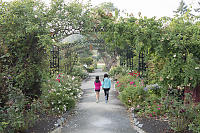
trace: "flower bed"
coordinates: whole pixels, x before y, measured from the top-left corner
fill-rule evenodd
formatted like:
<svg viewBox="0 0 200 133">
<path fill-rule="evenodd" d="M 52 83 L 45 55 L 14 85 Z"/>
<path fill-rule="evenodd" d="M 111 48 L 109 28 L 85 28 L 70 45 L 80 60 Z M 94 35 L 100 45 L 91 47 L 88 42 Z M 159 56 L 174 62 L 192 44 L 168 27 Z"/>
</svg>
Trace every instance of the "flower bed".
<svg viewBox="0 0 200 133">
<path fill-rule="evenodd" d="M 48 81 L 46 88 L 44 91 L 45 93 L 44 98 L 46 99 L 49 106 L 55 114 L 56 113 L 61 114 L 67 110 L 68 110 L 74 107 L 76 100 L 81 96 L 80 83 L 80 78 L 63 74 L 61 72 L 55 79 L 55 77 Z"/>
<path fill-rule="evenodd" d="M 181 91 L 177 90 L 179 89 L 173 90 L 168 90 L 167 93 L 163 93 L 163 88 L 157 84 L 144 85 L 143 80 L 144 79 L 139 78 L 139 73 L 135 72 L 133 72 L 120 77 L 116 83 L 115 85 L 117 90 L 120 92 L 119 97 L 122 102 L 139 117 L 154 118 L 162 120 L 167 120 L 171 129 L 174 131 L 178 131 L 179 132 L 191 130 L 195 132 L 199 132 L 200 131 L 199 122 L 199 111 L 200 107 L 199 104 L 194 104 L 192 99 L 192 95 L 189 93 L 185 94 L 184 98 L 183 100 L 180 96 Z"/>
</svg>

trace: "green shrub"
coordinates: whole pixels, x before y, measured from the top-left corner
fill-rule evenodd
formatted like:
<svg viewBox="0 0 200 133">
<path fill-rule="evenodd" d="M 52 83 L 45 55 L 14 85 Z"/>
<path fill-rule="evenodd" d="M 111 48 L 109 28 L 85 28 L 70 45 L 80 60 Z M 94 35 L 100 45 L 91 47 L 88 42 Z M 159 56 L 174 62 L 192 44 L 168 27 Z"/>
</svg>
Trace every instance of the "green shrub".
<svg viewBox="0 0 200 133">
<path fill-rule="evenodd" d="M 199 133 L 200 131 L 200 104 L 198 103 L 199 104 L 194 106 L 194 111 L 195 117 L 193 121 L 189 124 L 189 129 L 194 132 L 197 133 Z"/>
<path fill-rule="evenodd" d="M 93 72 L 95 68 L 92 66 L 90 66 L 86 68 L 87 72 L 92 73 Z"/>
<path fill-rule="evenodd" d="M 85 65 L 89 66 L 93 64 L 93 58 L 91 57 L 87 57 L 85 58 L 81 58 L 80 60 L 81 64 L 87 64 Z"/>
<path fill-rule="evenodd" d="M 109 72 L 109 76 L 113 78 L 113 79 L 117 79 L 119 75 L 125 75 L 130 71 L 128 69 L 121 66 L 116 66 L 118 67 L 112 67 Z"/>
<path fill-rule="evenodd" d="M 0 110 L 1 115 L 0 116 L 1 121 L 0 124 L 0 131 L 3 132 L 20 132 L 26 129 L 27 129 L 35 123 L 38 118 L 38 113 L 44 113 L 44 108 L 43 103 L 38 100 L 28 101 L 25 98 L 21 91 L 14 92 L 14 91 L 9 95 L 14 96 L 12 93 L 16 93 L 19 96 L 11 97 L 4 107 L 1 107 Z"/>
<path fill-rule="evenodd" d="M 146 98 L 146 94 L 143 88 L 144 87 L 140 85 L 139 80 L 138 78 L 136 81 L 135 79 L 135 84 L 127 84 L 127 87 L 123 89 L 124 90 L 120 93 L 119 97 L 124 104 L 128 106 L 135 106 L 142 103 L 145 99 Z"/>
<path fill-rule="evenodd" d="M 194 110 L 195 110 L 193 102 L 192 104 L 192 99 L 190 94 L 185 94 L 185 98 L 184 101 L 179 99 L 177 96 L 168 96 L 168 98 L 166 100 L 165 108 L 168 109 L 168 117 L 170 121 L 170 125 L 171 129 L 172 129 L 177 132 L 183 132 L 189 129 L 188 125 L 195 119 L 196 115 Z"/>
<path fill-rule="evenodd" d="M 87 72 L 83 67 L 79 66 L 74 66 L 70 74 L 71 75 L 77 77 L 81 77 L 79 78 L 83 79 L 87 78 L 89 74 Z"/>
</svg>

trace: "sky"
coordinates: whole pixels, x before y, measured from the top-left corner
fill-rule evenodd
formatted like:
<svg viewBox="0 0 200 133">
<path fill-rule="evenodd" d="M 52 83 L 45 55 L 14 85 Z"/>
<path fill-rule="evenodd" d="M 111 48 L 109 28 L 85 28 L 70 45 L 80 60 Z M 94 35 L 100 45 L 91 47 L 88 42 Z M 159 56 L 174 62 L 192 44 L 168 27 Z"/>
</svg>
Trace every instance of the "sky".
<svg viewBox="0 0 200 133">
<path fill-rule="evenodd" d="M 138 12 L 141 12 L 142 16 L 152 17 L 157 16 L 155 17 L 159 18 L 164 16 L 173 17 L 174 13 L 172 12 L 175 11 L 178 7 L 181 0 L 91 0 L 93 4 L 97 4 L 96 5 L 103 2 L 110 2 L 115 3 L 113 4 L 121 10 L 124 10 L 129 13 L 133 13 L 134 16 L 138 16 Z M 198 1 L 200 2 L 200 0 L 184 0 L 184 1 L 188 6 L 192 5 L 194 7 L 196 6 Z"/>
<path fill-rule="evenodd" d="M 141 12 L 142 17 L 143 16 L 147 16 L 148 18 L 156 16 L 156 18 L 165 17 L 163 16 L 173 17 L 174 13 L 172 12 L 175 11 L 178 7 L 181 0 L 91 0 L 92 5 L 97 5 L 104 2 L 110 2 L 114 3 L 114 7 L 115 6 L 122 11 L 124 10 L 125 12 L 130 13 L 131 13 L 136 17 L 138 16 L 138 12 Z M 200 0 L 184 0 L 185 3 L 190 6 L 190 5 L 194 7 L 196 6 L 198 1 L 200 2 Z M 50 0 L 41 0 L 44 1 L 45 3 L 49 3 Z M 5 1 L 13 1 L 11 0 L 2 0 Z M 69 0 L 68 0 L 66 1 L 71 1 Z"/>
</svg>

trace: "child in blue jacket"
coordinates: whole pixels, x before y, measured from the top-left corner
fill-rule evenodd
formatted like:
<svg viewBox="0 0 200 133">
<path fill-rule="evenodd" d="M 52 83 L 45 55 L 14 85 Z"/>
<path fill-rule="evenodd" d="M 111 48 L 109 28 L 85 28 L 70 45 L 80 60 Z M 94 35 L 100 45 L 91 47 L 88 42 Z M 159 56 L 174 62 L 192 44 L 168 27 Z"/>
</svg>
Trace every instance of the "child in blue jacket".
<svg viewBox="0 0 200 133">
<path fill-rule="evenodd" d="M 111 87 L 111 81 L 108 77 L 108 74 L 104 74 L 104 78 L 102 84 L 102 88 L 104 89 L 105 97 L 105 102 L 107 103 L 108 102 L 109 92 L 109 91 Z"/>
</svg>

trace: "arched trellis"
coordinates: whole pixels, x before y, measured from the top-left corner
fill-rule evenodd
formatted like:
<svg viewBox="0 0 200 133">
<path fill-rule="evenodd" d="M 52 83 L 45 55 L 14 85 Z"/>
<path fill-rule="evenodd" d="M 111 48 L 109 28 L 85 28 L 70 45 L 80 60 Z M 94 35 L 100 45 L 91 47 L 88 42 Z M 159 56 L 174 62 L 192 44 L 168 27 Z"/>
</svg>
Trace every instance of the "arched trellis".
<svg viewBox="0 0 200 133">
<path fill-rule="evenodd" d="M 138 57 L 138 71 L 142 74 L 139 76 L 144 76 L 144 72 L 146 71 L 148 67 L 146 62 L 145 61 L 145 56 L 149 55 L 148 54 L 148 52 L 140 51 Z"/>
<path fill-rule="evenodd" d="M 135 55 L 136 57 L 136 54 L 134 53 L 132 48 L 128 46 L 129 47 L 125 48 L 125 50 L 119 52 L 120 58 L 120 65 L 128 68 L 131 70 L 135 69 L 134 68 L 134 64 L 133 61 L 134 63 L 133 59 Z"/>
<path fill-rule="evenodd" d="M 53 45 L 51 50 L 50 51 L 50 74 L 55 74 L 53 73 L 59 72 L 59 58 L 60 60 L 59 56 L 60 48 L 58 46 L 54 45 Z"/>
<path fill-rule="evenodd" d="M 85 48 L 90 48 L 92 43 L 92 46 L 96 46 L 93 48 L 97 48 L 99 47 L 103 44 L 105 43 L 103 39 L 96 39 L 94 40 L 89 40 L 81 41 L 77 41 L 73 43 L 68 43 L 67 45 L 59 47 L 54 45 L 51 50 L 50 65 L 50 74 L 52 74 L 56 73 L 60 71 L 60 51 L 64 49 L 74 48 L 72 49 L 74 50 L 72 50 L 67 53 L 65 53 L 65 56 L 69 56 L 73 53 L 71 52 L 77 52 Z M 66 65 L 65 68 L 65 72 L 67 68 L 67 67 Z"/>
<path fill-rule="evenodd" d="M 132 51 L 134 50 L 130 47 L 128 47 L 123 51 L 119 52 L 120 58 L 120 65 L 123 66 L 124 66 L 130 69 L 130 70 L 134 70 L 134 57 L 137 56 L 137 54 Z M 149 55 L 148 54 L 148 52 L 140 51 L 138 54 L 138 65 L 135 69 L 139 70 L 137 71 L 140 72 L 141 75 L 139 76 L 145 76 L 143 75 L 145 71 L 146 71 L 148 67 L 147 68 L 147 64 L 145 60 L 145 56 Z"/>
</svg>

